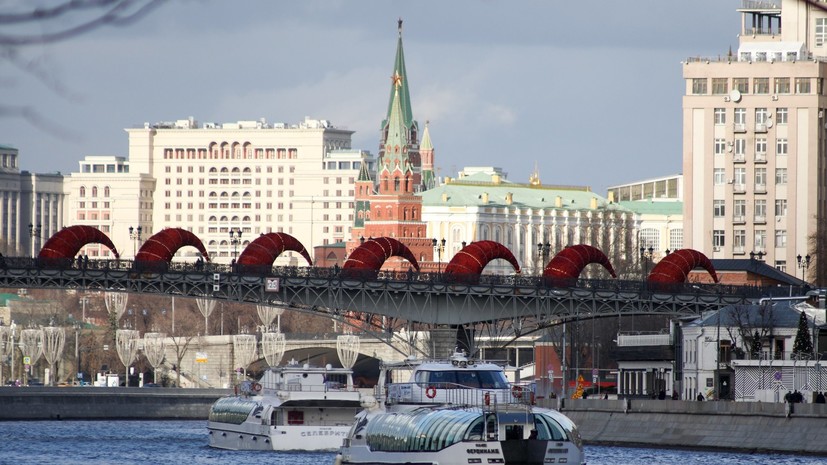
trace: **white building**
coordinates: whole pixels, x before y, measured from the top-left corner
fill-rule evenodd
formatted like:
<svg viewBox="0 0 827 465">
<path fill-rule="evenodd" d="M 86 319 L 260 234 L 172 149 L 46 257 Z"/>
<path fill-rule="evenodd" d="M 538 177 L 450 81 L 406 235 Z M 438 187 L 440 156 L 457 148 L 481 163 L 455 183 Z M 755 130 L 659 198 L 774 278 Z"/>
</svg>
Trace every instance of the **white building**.
<svg viewBox="0 0 827 465">
<path fill-rule="evenodd" d="M 48 174 L 35 174 L 19 170 L 19 155 L 17 149 L 9 146 L 0 146 L 0 251 L 6 255 L 33 256 L 48 238 L 63 226 L 62 220 L 63 212 L 63 177 L 60 173 Z"/>
<path fill-rule="evenodd" d="M 620 273 L 626 265 L 636 262 L 637 252 L 635 240 L 637 227 L 635 214 L 590 191 L 589 187 L 542 185 L 537 173 L 533 174 L 529 183 L 523 184 L 508 181 L 502 169 L 494 167 L 466 167 L 456 179 L 447 178 L 444 184 L 421 194 L 423 201 L 422 219 L 427 223 L 428 235 L 439 240 L 446 239 L 442 262 L 447 264 L 462 247 L 462 243 L 483 240 L 492 240 L 502 244 L 512 251 L 523 269 L 523 275 L 540 274 L 548 261 L 568 245 L 587 244 L 602 250 Z M 511 273 L 510 265 L 500 260 L 490 265 L 485 271 L 502 274 Z"/>
<path fill-rule="evenodd" d="M 824 172 L 827 161 L 827 123 L 827 88 L 823 85 L 827 72 L 827 13 L 814 3 L 795 0 L 759 1 L 746 0 L 741 3 L 742 20 L 737 51 L 726 52 L 727 44 L 722 44 L 722 54 L 716 57 L 694 57 L 683 63 L 685 90 L 683 101 L 683 174 L 685 178 L 685 246 L 701 251 L 711 258 L 742 258 L 751 252 L 764 253 L 767 262 L 785 272 L 796 265 L 797 255 L 822 257 L 823 239 L 810 246 L 809 238 L 816 234 L 823 235 L 827 206 Z M 826 263 L 810 268 L 810 281 L 824 274 Z"/>
<path fill-rule="evenodd" d="M 343 241 L 353 222 L 354 182 L 363 161 L 373 168 L 374 160 L 368 152 L 350 149 L 352 131 L 334 128 L 328 121 L 308 119 L 299 124 L 269 123 L 263 120 L 220 124 L 198 122 L 190 118 L 167 123 L 147 124 L 140 128 L 129 128 L 129 157 L 87 157 L 81 164 L 81 172 L 72 174 L 66 189 L 69 198 L 66 223 L 95 225 L 108 234 L 124 257 L 129 258 L 147 238 L 165 228 L 178 227 L 189 230 L 202 240 L 212 259 L 227 264 L 259 235 L 271 232 L 285 232 L 299 239 L 312 256 L 312 246 Z M 278 264 L 302 264 L 292 252 L 279 258 Z M 105 256 L 105 251 L 91 246 L 87 254 Z M 195 257 L 196 250 L 187 247 L 181 257 Z M 141 238 L 136 238 L 140 226 Z"/>
</svg>

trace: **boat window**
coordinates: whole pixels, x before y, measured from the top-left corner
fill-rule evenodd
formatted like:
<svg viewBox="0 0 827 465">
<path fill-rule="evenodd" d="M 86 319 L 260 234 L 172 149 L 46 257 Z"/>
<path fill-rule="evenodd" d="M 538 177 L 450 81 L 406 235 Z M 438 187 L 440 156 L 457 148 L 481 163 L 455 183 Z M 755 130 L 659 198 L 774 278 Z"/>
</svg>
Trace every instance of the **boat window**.
<svg viewBox="0 0 827 465">
<path fill-rule="evenodd" d="M 479 371 L 478 374 L 482 389 L 508 389 L 509 385 L 508 381 L 503 373 L 499 371 Z"/>
<path fill-rule="evenodd" d="M 423 370 L 416 373 L 415 378 L 415 382 L 421 386 L 426 386 L 431 385 L 436 386 L 449 387 L 448 384 L 457 384 L 466 387 L 472 388 L 495 389 L 508 389 L 509 384 L 505 376 L 501 371 L 487 370 L 488 371 L 478 370 L 430 371 Z"/>
<path fill-rule="evenodd" d="M 304 411 L 288 411 L 288 425 L 304 425 Z"/>
<path fill-rule="evenodd" d="M 544 415 L 535 415 L 535 428 L 538 429 L 538 437 L 541 431 L 537 424 L 541 423 L 545 425 L 547 429 L 548 439 L 556 441 L 563 441 L 568 439 L 566 432 L 558 422 L 554 419 Z"/>
<path fill-rule="evenodd" d="M 483 440 L 485 422 L 483 417 L 480 417 L 469 427 L 466 434 L 464 440 L 479 441 Z"/>
<path fill-rule="evenodd" d="M 475 424 L 481 424 L 482 418 L 482 413 L 480 409 L 457 410 L 444 410 L 435 412 L 429 409 L 424 409 L 419 411 L 407 412 L 403 414 L 393 414 L 381 415 L 368 422 L 366 429 L 366 439 L 371 451 L 401 451 L 405 452 L 422 451 L 439 451 L 462 440 L 468 430 Z M 477 427 L 480 432 L 482 427 Z"/>
<path fill-rule="evenodd" d="M 239 424 L 243 423 L 254 409 L 259 405 L 257 402 L 239 398 L 230 397 L 220 399 L 214 403 L 210 410 L 209 417 L 209 421 L 235 424 Z"/>
<path fill-rule="evenodd" d="M 458 385 L 459 384 L 466 387 L 475 388 L 480 388 L 480 381 L 478 376 L 478 372 L 470 371 L 465 372 L 461 371 L 456 372 Z"/>
</svg>

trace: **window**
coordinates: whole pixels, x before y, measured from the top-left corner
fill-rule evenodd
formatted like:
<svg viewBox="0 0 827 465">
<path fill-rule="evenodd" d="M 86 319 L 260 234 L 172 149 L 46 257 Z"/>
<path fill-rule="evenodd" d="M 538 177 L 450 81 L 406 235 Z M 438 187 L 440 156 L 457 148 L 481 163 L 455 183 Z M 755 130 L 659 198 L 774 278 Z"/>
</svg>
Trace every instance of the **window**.
<svg viewBox="0 0 827 465">
<path fill-rule="evenodd" d="M 775 199 L 775 217 L 782 217 L 786 216 L 787 212 L 787 199 Z"/>
<path fill-rule="evenodd" d="M 755 149 L 756 155 L 761 154 L 766 155 L 767 149 L 767 139 L 762 137 L 757 137 L 755 141 Z"/>
<path fill-rule="evenodd" d="M 692 95 L 707 95 L 707 78 L 692 78 Z"/>
<path fill-rule="evenodd" d="M 775 183 L 778 185 L 782 185 L 787 184 L 787 168 L 776 168 L 775 179 Z"/>
<path fill-rule="evenodd" d="M 775 247 L 786 247 L 787 243 L 787 235 L 786 230 L 776 230 L 775 235 Z"/>
<path fill-rule="evenodd" d="M 715 108 L 714 111 L 714 124 L 726 124 L 726 110 L 723 108 Z"/>
<path fill-rule="evenodd" d="M 737 90 L 743 94 L 749 93 L 749 78 L 733 78 L 733 89 Z"/>
<path fill-rule="evenodd" d="M 735 168 L 734 173 L 734 183 L 738 185 L 745 185 L 746 183 L 746 169 L 744 168 Z"/>
<path fill-rule="evenodd" d="M 658 249 L 660 242 L 660 235 L 658 230 L 654 228 L 645 228 L 640 230 L 639 236 L 641 242 L 641 246 L 646 248 L 651 247 Z"/>
<path fill-rule="evenodd" d="M 757 222 L 766 222 L 766 199 L 756 199 L 754 206 L 754 220 Z"/>
<path fill-rule="evenodd" d="M 760 251 L 764 251 L 766 247 L 766 230 L 756 230 L 754 238 L 754 247 L 756 252 Z"/>
<path fill-rule="evenodd" d="M 737 138 L 734 145 L 735 147 L 735 153 L 736 155 L 740 155 L 742 157 L 745 155 L 746 151 L 746 139 L 742 138 Z"/>
<path fill-rule="evenodd" d="M 725 201 L 723 200 L 713 200 L 713 216 L 716 217 L 724 217 L 725 215 Z"/>
<path fill-rule="evenodd" d="M 734 252 L 738 253 L 742 253 L 745 251 L 746 243 L 746 231 L 742 229 L 735 229 L 733 236 L 733 244 Z"/>
<path fill-rule="evenodd" d="M 725 139 L 721 138 L 714 140 L 714 153 L 717 155 L 721 155 L 725 153 L 726 151 L 726 143 Z"/>
<path fill-rule="evenodd" d="M 776 142 L 776 155 L 779 156 L 783 156 L 788 154 L 788 140 L 785 138 L 778 138 Z"/>
<path fill-rule="evenodd" d="M 712 95 L 724 95 L 728 93 L 728 78 L 712 78 Z"/>
<path fill-rule="evenodd" d="M 745 131 L 746 119 L 746 108 L 736 108 L 734 111 L 734 122 L 736 131 L 741 131 L 741 132 Z"/>
<path fill-rule="evenodd" d="M 755 111 L 755 120 L 756 124 L 765 124 L 767 121 L 768 117 L 768 113 L 767 108 L 756 108 Z"/>
<path fill-rule="evenodd" d="M 673 229 L 668 233 L 670 234 L 669 243 L 669 248 L 672 250 L 678 250 L 683 248 L 683 229 Z"/>
<path fill-rule="evenodd" d="M 725 169 L 723 168 L 714 168 L 714 184 L 717 185 L 721 185 L 726 183 L 725 173 Z"/>
<path fill-rule="evenodd" d="M 769 78 L 755 78 L 754 80 L 755 94 L 769 94 Z"/>
<path fill-rule="evenodd" d="M 811 94 L 811 82 L 810 78 L 795 78 L 796 94 Z"/>
<path fill-rule="evenodd" d="M 733 217 L 735 222 L 743 222 L 746 215 L 746 200 L 741 199 L 739 200 L 735 200 L 733 206 Z"/>
<path fill-rule="evenodd" d="M 827 18 L 815 18 L 815 47 L 822 47 L 827 39 Z"/>
<path fill-rule="evenodd" d="M 776 111 L 776 123 L 779 124 L 787 124 L 788 122 L 788 108 L 777 108 Z"/>
<path fill-rule="evenodd" d="M 721 248 L 725 246 L 725 232 L 722 230 L 714 230 L 713 233 L 713 246 L 716 248 Z"/>
<path fill-rule="evenodd" d="M 779 271 L 786 272 L 786 260 L 778 260 L 775 262 L 775 266 Z"/>
<path fill-rule="evenodd" d="M 763 168 L 755 168 L 755 185 L 756 191 L 766 191 L 767 177 L 767 169 L 762 167 Z"/>
<path fill-rule="evenodd" d="M 779 77 L 774 79 L 774 93 L 779 94 L 790 94 L 790 78 L 786 77 Z"/>
</svg>

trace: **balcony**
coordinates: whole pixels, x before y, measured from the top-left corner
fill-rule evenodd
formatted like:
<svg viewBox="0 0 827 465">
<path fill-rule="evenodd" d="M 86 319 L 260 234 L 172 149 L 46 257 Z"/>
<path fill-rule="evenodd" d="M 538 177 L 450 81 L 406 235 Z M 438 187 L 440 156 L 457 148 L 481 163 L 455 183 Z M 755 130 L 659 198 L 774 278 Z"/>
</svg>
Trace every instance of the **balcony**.
<svg viewBox="0 0 827 465">
<path fill-rule="evenodd" d="M 759 224 L 765 224 L 766 222 L 766 215 L 763 215 L 758 214 L 754 215 L 754 223 Z"/>
<path fill-rule="evenodd" d="M 733 155 L 733 162 L 736 163 L 744 163 L 746 162 L 745 155 L 742 153 L 737 153 Z"/>
<path fill-rule="evenodd" d="M 755 126 L 755 132 L 758 133 L 767 133 L 768 129 L 767 124 L 763 123 L 756 123 Z"/>
<path fill-rule="evenodd" d="M 743 246 L 734 246 L 732 251 L 733 255 L 743 255 L 747 252 L 745 252 L 745 247 Z"/>
<path fill-rule="evenodd" d="M 744 184 L 733 184 L 733 192 L 736 194 L 744 194 L 746 190 Z"/>
<path fill-rule="evenodd" d="M 754 192 L 757 194 L 766 194 L 767 192 L 767 188 L 766 184 L 755 184 L 754 188 Z"/>
<path fill-rule="evenodd" d="M 767 163 L 767 156 L 766 152 L 756 152 L 755 155 L 755 160 L 754 158 L 755 163 Z"/>
<path fill-rule="evenodd" d="M 742 123 L 736 123 L 733 125 L 733 129 L 734 133 L 746 133 L 746 124 Z"/>
<path fill-rule="evenodd" d="M 743 224 L 747 221 L 745 221 L 745 216 L 743 215 L 733 215 L 733 216 L 732 220 L 734 224 Z"/>
</svg>

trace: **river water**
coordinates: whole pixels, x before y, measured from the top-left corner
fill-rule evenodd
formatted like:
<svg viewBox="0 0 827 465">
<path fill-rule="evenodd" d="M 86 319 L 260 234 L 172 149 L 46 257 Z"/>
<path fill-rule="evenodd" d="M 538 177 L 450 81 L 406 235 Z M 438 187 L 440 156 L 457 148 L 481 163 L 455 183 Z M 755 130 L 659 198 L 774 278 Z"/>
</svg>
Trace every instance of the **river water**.
<svg viewBox="0 0 827 465">
<path fill-rule="evenodd" d="M 195 465 L 243 464 L 258 465 L 332 465 L 335 453 L 317 453 L 234 452 L 211 449 L 207 445 L 206 421 L 27 421 L 23 422 L 0 422 L 0 465 L 57 464 L 76 465 L 105 464 L 130 465 L 136 464 Z M 753 454 L 665 449 L 631 448 L 587 446 L 587 464 L 592 465 L 658 465 L 663 464 L 698 465 L 785 464 L 820 465 L 827 463 L 826 457 L 799 456 L 780 454 Z"/>
</svg>

